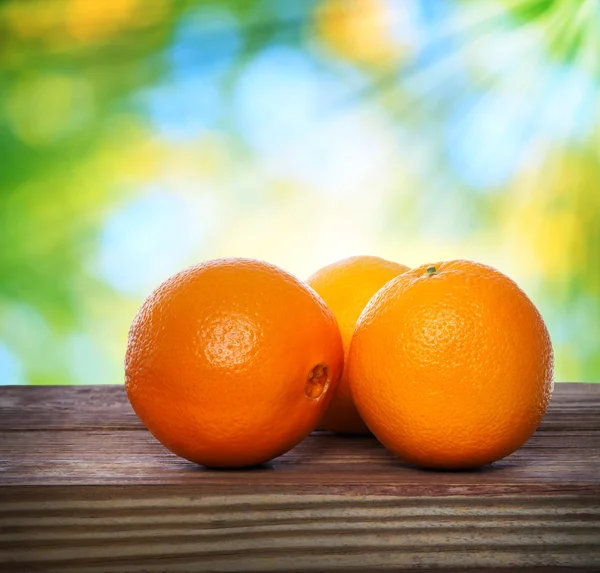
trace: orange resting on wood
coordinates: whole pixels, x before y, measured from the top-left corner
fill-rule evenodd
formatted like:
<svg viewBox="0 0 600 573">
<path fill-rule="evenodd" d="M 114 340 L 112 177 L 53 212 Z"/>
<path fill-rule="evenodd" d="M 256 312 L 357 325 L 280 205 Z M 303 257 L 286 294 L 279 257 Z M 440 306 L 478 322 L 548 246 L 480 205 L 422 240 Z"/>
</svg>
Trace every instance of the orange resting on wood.
<svg viewBox="0 0 600 573">
<path fill-rule="evenodd" d="M 325 301 L 336 317 L 343 340 L 345 357 L 347 358 L 351 340 L 358 317 L 373 295 L 391 279 L 409 269 L 404 265 L 373 256 L 356 256 L 341 260 L 320 269 L 306 281 Z M 343 433 L 360 434 L 369 432 L 353 404 L 347 373 L 345 366 L 336 394 L 318 426 L 322 429 Z"/>
<path fill-rule="evenodd" d="M 392 452 L 411 463 L 434 468 L 469 468 L 489 463 L 508 455 L 524 444 L 540 423 L 550 400 L 553 387 L 553 353 L 549 335 L 541 315 L 526 294 L 509 278 L 493 268 L 468 261 L 450 261 L 419 267 L 392 280 L 372 298 L 359 318 L 350 349 L 348 368 L 352 394 L 358 411 L 376 437 Z"/>
<path fill-rule="evenodd" d="M 288 451 L 313 430 L 331 400 L 343 367 L 342 341 L 334 316 L 321 299 L 301 281 L 273 265 L 248 259 L 224 259 L 212 261 L 186 269 L 167 280 L 144 302 L 130 329 L 126 358 L 126 391 L 134 410 L 154 436 L 177 455 L 207 466 L 247 466 L 267 461 Z"/>
</svg>

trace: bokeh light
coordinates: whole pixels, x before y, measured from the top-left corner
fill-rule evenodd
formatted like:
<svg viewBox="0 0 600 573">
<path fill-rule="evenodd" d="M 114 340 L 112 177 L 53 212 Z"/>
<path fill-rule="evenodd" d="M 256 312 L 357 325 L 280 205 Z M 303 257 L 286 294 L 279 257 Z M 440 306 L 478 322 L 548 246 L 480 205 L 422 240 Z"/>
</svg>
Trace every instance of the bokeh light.
<svg viewBox="0 0 600 573">
<path fill-rule="evenodd" d="M 376 254 L 411 266 L 451 258 L 469 258 L 494 265 L 515 279 L 539 307 L 548 325 L 556 350 L 556 378 L 560 381 L 600 381 L 600 1 L 481 0 L 307 0 L 299 3 L 270 0 L 165 1 L 110 0 L 97 5 L 83 0 L 8 0 L 0 5 L 0 223 L 0 384 L 85 384 L 122 383 L 122 362 L 129 324 L 145 296 L 173 272 L 202 260 L 232 255 L 266 259 L 304 278 L 321 266 L 348 255 Z"/>
<path fill-rule="evenodd" d="M 93 94 L 91 88 L 85 79 L 63 74 L 41 74 L 30 76 L 26 75 L 15 82 L 8 93 L 5 102 L 7 119 L 15 135 L 24 143 L 31 146 L 55 145 L 72 132 L 83 128 L 93 113 Z"/>
</svg>

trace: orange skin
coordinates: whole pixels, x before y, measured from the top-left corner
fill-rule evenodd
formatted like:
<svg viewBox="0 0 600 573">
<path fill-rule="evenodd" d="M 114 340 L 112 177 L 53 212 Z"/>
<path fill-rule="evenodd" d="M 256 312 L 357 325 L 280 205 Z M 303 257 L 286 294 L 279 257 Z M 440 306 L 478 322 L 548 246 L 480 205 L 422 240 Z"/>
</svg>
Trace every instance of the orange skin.
<svg viewBox="0 0 600 573">
<path fill-rule="evenodd" d="M 128 397 L 137 415 L 154 436 L 175 454 L 202 465 L 216 467 L 248 466 L 265 462 L 288 451 L 312 431 L 331 400 L 343 368 L 343 347 L 335 318 L 322 300 L 301 281 L 273 265 L 248 259 L 221 259 L 191 267 L 173 276 L 156 289 L 143 304 L 131 327 L 125 362 L 125 384 Z"/>
<path fill-rule="evenodd" d="M 394 279 L 378 292 L 361 314 L 351 345 L 348 365 L 353 396 L 359 412 L 371 430 L 386 448 L 408 462 L 430 468 L 473 468 L 503 458 L 522 446 L 537 428 L 548 406 L 553 388 L 553 352 L 548 332 L 541 316 L 526 294 L 510 279 L 495 269 L 469 261 L 451 261 L 434 264 L 435 272 L 424 265 Z"/>
<path fill-rule="evenodd" d="M 404 265 L 373 256 L 355 256 L 338 261 L 322 268 L 307 279 L 307 283 L 321 296 L 336 317 L 343 341 L 346 362 L 356 322 L 365 306 L 374 294 L 390 280 L 409 269 Z M 357 434 L 369 434 L 369 430 L 358 413 L 352 399 L 346 366 L 331 404 L 319 424 L 319 428 L 340 433 Z"/>
</svg>

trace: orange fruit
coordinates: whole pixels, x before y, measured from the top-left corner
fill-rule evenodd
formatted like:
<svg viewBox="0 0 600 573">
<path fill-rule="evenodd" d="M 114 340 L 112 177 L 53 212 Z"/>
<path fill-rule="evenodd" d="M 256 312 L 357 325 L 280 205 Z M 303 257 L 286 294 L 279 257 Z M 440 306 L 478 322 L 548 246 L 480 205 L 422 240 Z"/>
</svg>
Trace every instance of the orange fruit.
<svg viewBox="0 0 600 573">
<path fill-rule="evenodd" d="M 199 264 L 174 275 L 157 288 L 143 304 L 130 329 L 125 366 L 127 395 L 137 415 L 154 436 L 175 454 L 202 465 L 217 467 L 249 466 L 265 462 L 288 451 L 313 430 L 331 400 L 343 367 L 342 341 L 334 316 L 321 299 L 301 281 L 273 265 L 249 259 L 222 259 Z"/>
<path fill-rule="evenodd" d="M 386 448 L 408 462 L 431 468 L 470 468 L 490 463 L 510 454 L 526 442 L 543 418 L 553 390 L 553 353 L 549 335 L 541 315 L 528 297 L 512 280 L 493 268 L 472 262 L 458 260 L 419 267 L 392 280 L 376 294 L 361 314 L 352 341 L 348 365 L 353 397 L 358 410 L 370 429 Z"/>
<path fill-rule="evenodd" d="M 373 256 L 357 256 L 338 261 L 322 268 L 311 276 L 307 282 L 323 299 L 333 312 L 337 320 L 343 340 L 345 357 L 347 357 L 356 322 L 360 314 L 373 295 L 391 279 L 409 269 L 404 265 Z M 319 428 L 342 433 L 362 434 L 370 432 L 357 411 L 352 399 L 346 368 L 345 368 L 333 400 L 319 424 Z"/>
</svg>

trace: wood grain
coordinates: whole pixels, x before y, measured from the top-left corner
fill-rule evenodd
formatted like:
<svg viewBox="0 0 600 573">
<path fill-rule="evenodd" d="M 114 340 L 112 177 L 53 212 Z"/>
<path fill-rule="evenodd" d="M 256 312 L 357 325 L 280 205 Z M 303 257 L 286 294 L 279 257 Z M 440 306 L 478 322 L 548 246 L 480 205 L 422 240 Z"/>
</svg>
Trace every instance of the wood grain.
<svg viewBox="0 0 600 573">
<path fill-rule="evenodd" d="M 264 466 L 242 471 L 210 470 L 190 463 L 171 454 L 149 434 L 134 415 L 121 386 L 102 387 L 46 388 L 20 387 L 0 389 L 0 485 L 188 485 L 213 493 L 314 493 L 366 495 L 480 495 L 572 493 L 596 495 L 600 493 L 600 385 L 562 384 L 557 386 L 550 408 L 539 429 L 524 447 L 505 459 L 475 471 L 451 472 L 426 471 L 412 467 L 391 455 L 372 437 L 351 438 L 316 432 L 287 454 Z"/>
<path fill-rule="evenodd" d="M 437 472 L 413 468 L 387 453 L 373 438 L 348 438 L 317 432 L 287 454 L 264 466 L 242 471 L 209 470 L 177 458 L 155 441 L 134 416 L 121 387 L 0 387 L 0 571 L 361 571 L 374 569 L 404 571 L 434 568 L 489 571 L 518 566 L 521 570 L 600 571 L 600 384 L 558 384 L 549 412 L 536 433 L 524 447 L 505 459 L 475 471 Z"/>
<path fill-rule="evenodd" d="M 520 500 L 498 498 L 492 503 L 486 498 L 398 498 L 391 496 L 296 496 L 292 495 L 190 496 L 190 492 L 179 488 L 111 492 L 93 487 L 85 499 L 69 500 L 68 490 L 55 492 L 56 498 L 44 502 L 18 498 L 4 504 L 0 516 L 0 559 L 11 560 L 14 570 L 33 570 L 50 562 L 62 570 L 152 570 L 197 570 L 200 563 L 204 570 L 297 571 L 331 567 L 345 569 L 373 567 L 392 569 L 428 566 L 573 566 L 590 567 L 600 564 L 600 505 L 592 500 L 573 497 L 532 498 Z"/>
</svg>

